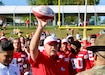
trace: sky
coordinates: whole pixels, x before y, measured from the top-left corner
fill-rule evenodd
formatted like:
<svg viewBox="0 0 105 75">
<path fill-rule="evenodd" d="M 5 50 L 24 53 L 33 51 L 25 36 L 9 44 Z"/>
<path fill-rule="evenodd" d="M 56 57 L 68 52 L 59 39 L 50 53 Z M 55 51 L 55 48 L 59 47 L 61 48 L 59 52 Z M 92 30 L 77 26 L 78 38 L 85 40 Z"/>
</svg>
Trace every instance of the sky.
<svg viewBox="0 0 105 75">
<path fill-rule="evenodd" d="M 105 5 L 105 0 L 100 0 L 100 5 Z"/>
<path fill-rule="evenodd" d="M 0 0 L 1 1 L 5 4 L 3 5 L 18 5 L 16 6 L 23 5 L 28 5 L 27 0 Z"/>
<path fill-rule="evenodd" d="M 1 0 L 0 1 L 4 1 L 2 2 L 6 5 L 18 5 L 16 6 L 23 5 L 28 5 L 27 0 Z M 100 5 L 105 5 L 105 0 L 100 0 Z"/>
</svg>

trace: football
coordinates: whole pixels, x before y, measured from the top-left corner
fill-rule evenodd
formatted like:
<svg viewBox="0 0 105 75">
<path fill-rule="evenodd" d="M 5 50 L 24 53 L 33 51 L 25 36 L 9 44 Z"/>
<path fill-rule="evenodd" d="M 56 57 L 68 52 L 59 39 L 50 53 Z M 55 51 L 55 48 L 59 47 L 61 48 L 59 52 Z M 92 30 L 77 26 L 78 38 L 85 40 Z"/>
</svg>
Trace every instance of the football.
<svg viewBox="0 0 105 75">
<path fill-rule="evenodd" d="M 53 20 L 54 18 L 54 12 L 50 7 L 46 6 L 38 6 L 34 8 L 33 7 L 32 11 L 34 15 L 35 16 L 41 19 L 44 19 L 49 20 L 47 19 Z"/>
</svg>

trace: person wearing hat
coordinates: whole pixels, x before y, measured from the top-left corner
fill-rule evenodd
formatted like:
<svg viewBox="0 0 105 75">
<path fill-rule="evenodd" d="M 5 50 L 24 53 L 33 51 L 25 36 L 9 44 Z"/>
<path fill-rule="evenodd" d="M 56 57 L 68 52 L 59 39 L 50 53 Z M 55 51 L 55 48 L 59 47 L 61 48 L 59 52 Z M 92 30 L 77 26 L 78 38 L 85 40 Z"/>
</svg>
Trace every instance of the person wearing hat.
<svg viewBox="0 0 105 75">
<path fill-rule="evenodd" d="M 70 49 L 71 44 L 74 40 L 74 36 L 73 35 L 69 35 L 65 38 L 68 40 L 68 48 Z"/>
<path fill-rule="evenodd" d="M 94 67 L 89 70 L 84 71 L 77 74 L 78 75 L 105 75 L 105 34 L 104 34 L 100 35 L 100 36 L 96 38 L 95 44 L 96 45 L 87 47 L 88 50 L 93 51 L 94 55 Z"/>
<path fill-rule="evenodd" d="M 71 48 L 70 61 L 70 68 L 72 72 L 71 71 L 71 75 L 73 75 L 77 74 L 77 73 L 91 68 L 91 67 L 88 57 L 88 53 L 85 51 L 80 51 L 81 45 L 81 43 L 77 40 L 71 43 L 71 47 L 70 50 Z"/>
<path fill-rule="evenodd" d="M 69 35 L 65 38 L 69 40 L 67 41 L 70 43 L 74 41 L 74 36 L 73 35 Z"/>
<path fill-rule="evenodd" d="M 38 49 L 38 44 L 40 40 L 41 35 L 43 30 L 47 24 L 48 23 L 47 20 L 37 18 L 38 22 L 38 26 L 30 42 L 30 63 L 32 66 L 32 74 L 35 75 L 70 75 L 69 70 L 69 66 L 64 65 L 67 63 L 65 61 L 61 60 L 59 60 L 58 55 L 57 57 L 58 46 L 57 38 L 54 36 L 50 36 L 46 37 L 46 39 L 44 41 L 44 49 L 41 53 Z"/>
<path fill-rule="evenodd" d="M 63 58 L 68 62 L 69 62 L 69 58 L 70 50 L 68 48 L 68 40 L 66 39 L 62 39 L 61 43 L 61 47 L 59 52 L 57 52 L 57 53 L 59 57 L 59 58 L 63 59 Z"/>
</svg>

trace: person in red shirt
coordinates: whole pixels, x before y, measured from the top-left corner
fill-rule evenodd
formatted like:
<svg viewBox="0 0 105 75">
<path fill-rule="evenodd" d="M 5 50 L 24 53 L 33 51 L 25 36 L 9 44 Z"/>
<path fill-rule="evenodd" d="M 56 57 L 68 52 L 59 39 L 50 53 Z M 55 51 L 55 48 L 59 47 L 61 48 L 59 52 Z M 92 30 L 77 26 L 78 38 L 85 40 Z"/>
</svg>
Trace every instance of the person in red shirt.
<svg viewBox="0 0 105 75">
<path fill-rule="evenodd" d="M 86 47 L 90 46 L 94 46 L 95 42 L 97 37 L 96 34 L 91 34 L 90 37 L 89 44 L 88 44 L 84 47 L 83 51 L 87 51 L 89 56 L 89 60 L 92 68 L 94 65 L 94 61 L 93 52 L 89 50 L 86 49 Z"/>
<path fill-rule="evenodd" d="M 21 50 L 21 46 L 20 39 L 19 38 L 15 38 L 13 41 L 14 51 L 13 58 L 11 62 L 11 64 L 15 65 L 20 71 L 20 75 L 24 75 L 25 72 L 30 71 L 30 65 L 29 67 L 30 63 L 29 65 L 28 55 L 26 54 L 27 53 Z"/>
<path fill-rule="evenodd" d="M 57 53 L 59 57 L 59 58 L 63 59 L 63 58 L 67 61 L 69 62 L 69 58 L 70 50 L 68 48 L 68 40 L 66 39 L 62 39 L 61 44 L 60 52 L 59 50 Z"/>
<path fill-rule="evenodd" d="M 73 35 L 69 35 L 65 38 L 68 40 L 68 49 L 70 49 L 71 43 L 72 42 L 74 41 L 74 36 Z"/>
<path fill-rule="evenodd" d="M 93 52 L 89 50 L 87 50 L 89 55 L 89 58 L 91 66 L 92 68 L 94 65 L 94 61 Z M 90 37 L 90 46 L 94 46 L 95 44 L 96 38 L 97 38 L 96 34 L 92 34 Z"/>
<path fill-rule="evenodd" d="M 38 27 L 36 31 L 31 40 L 30 45 L 30 57 L 31 55 L 30 59 L 30 63 L 32 66 L 32 74 L 35 75 L 70 75 L 69 70 L 69 66 L 67 66 L 65 61 L 63 60 L 59 60 L 58 55 L 57 57 L 58 45 L 57 38 L 54 36 L 50 36 L 46 37 L 46 39 L 44 41 L 44 49 L 41 53 L 38 49 L 38 43 L 40 42 L 40 38 L 43 30 L 44 28 L 47 24 L 48 23 L 47 20 L 45 20 L 37 18 L 38 22 Z"/>
<path fill-rule="evenodd" d="M 90 69 L 91 67 L 88 57 L 88 53 L 85 51 L 80 51 L 81 45 L 82 44 L 78 41 L 75 41 L 71 43 L 71 48 L 70 61 L 70 66 L 72 73 L 71 71 L 71 75 L 74 75 L 78 73 L 79 72 L 83 71 L 87 69 Z"/>
<path fill-rule="evenodd" d="M 30 22 L 28 18 L 26 20 L 26 27 L 29 28 L 29 26 Z"/>
</svg>

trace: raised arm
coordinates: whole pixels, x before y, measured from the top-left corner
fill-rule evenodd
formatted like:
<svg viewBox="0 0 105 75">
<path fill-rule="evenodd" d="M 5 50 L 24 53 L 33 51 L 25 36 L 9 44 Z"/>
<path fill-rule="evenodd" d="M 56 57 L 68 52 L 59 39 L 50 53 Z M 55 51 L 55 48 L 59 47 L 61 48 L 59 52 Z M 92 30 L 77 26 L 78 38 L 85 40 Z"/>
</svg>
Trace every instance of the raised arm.
<svg viewBox="0 0 105 75">
<path fill-rule="evenodd" d="M 30 45 L 30 55 L 32 60 L 34 61 L 37 57 L 39 53 L 38 48 L 39 43 L 40 39 L 40 37 L 44 28 L 47 24 L 47 20 L 39 19 L 37 17 L 38 23 L 38 28 L 37 28 L 35 33 L 34 34 L 34 35 L 31 40 Z"/>
</svg>

